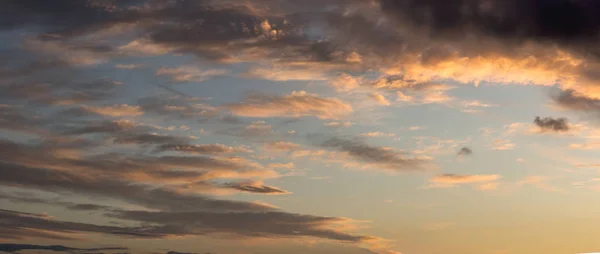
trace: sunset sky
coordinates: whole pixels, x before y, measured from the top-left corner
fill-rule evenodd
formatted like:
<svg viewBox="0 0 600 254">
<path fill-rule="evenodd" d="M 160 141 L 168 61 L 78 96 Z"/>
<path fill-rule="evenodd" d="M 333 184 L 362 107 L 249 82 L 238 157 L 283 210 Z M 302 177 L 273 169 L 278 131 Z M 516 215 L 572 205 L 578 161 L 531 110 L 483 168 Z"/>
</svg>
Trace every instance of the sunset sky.
<svg viewBox="0 0 600 254">
<path fill-rule="evenodd" d="M 0 251 L 20 253 L 305 254 L 546 254 L 600 252 L 600 72 L 600 1 L 588 0 L 4 0 L 0 2 Z"/>
</svg>

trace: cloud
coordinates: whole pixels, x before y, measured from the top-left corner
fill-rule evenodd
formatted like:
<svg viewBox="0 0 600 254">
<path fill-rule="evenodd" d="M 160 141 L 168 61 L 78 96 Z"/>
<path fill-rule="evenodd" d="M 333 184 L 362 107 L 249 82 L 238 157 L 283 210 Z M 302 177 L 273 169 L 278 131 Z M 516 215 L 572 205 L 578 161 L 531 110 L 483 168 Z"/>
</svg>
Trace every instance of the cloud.
<svg viewBox="0 0 600 254">
<path fill-rule="evenodd" d="M 534 124 L 538 127 L 539 127 L 542 132 L 546 131 L 563 132 L 569 131 L 570 127 L 569 126 L 568 120 L 565 118 L 559 118 L 555 119 L 550 117 L 540 118 L 538 115 L 534 120 Z"/>
<path fill-rule="evenodd" d="M 523 42 L 529 40 L 558 43 L 566 46 L 592 43 L 600 33 L 595 27 L 600 22 L 590 10 L 600 7 L 599 3 L 586 1 L 558 1 L 537 3 L 537 1 L 495 0 L 482 2 L 478 1 L 432 1 L 422 2 L 410 0 L 393 1 L 389 0 L 380 1 L 383 10 L 391 16 L 418 28 L 425 29 L 429 35 L 450 38 L 460 38 L 469 34 L 473 34 L 481 36 L 489 36 L 508 44 Z M 561 26 L 556 25 L 559 20 L 565 20 L 569 22 Z"/>
<path fill-rule="evenodd" d="M 246 98 L 246 100 L 240 103 L 225 105 L 234 114 L 239 116 L 254 117 L 291 117 L 314 116 L 323 119 L 338 119 L 353 112 L 352 106 L 336 98 L 322 98 L 304 91 L 295 91 L 287 95 L 281 96 L 253 95 Z"/>
<path fill-rule="evenodd" d="M 288 68 L 272 66 L 268 68 L 254 68 L 244 75 L 244 77 L 250 78 L 270 80 L 273 81 L 301 81 L 322 80 L 326 80 L 327 78 L 325 74 L 322 70 L 311 68 L 310 69 L 304 68 Z"/>
<path fill-rule="evenodd" d="M 569 146 L 567 146 L 571 149 L 584 150 L 593 150 L 600 149 L 600 142 L 589 142 L 591 143 L 575 144 L 569 144 Z"/>
<path fill-rule="evenodd" d="M 243 116 L 258 117 L 279 116 L 290 117 L 309 116 L 313 115 L 323 119 L 336 119 L 349 114 L 353 111 L 351 106 L 335 98 L 321 98 L 303 91 L 295 91 L 290 94 L 282 97 L 264 97 L 260 98 L 256 97 L 252 98 L 241 104 L 235 105 L 230 105 L 229 108 L 235 113 Z"/>
<path fill-rule="evenodd" d="M 231 234 L 249 237 L 269 237 L 267 238 L 309 236 L 352 243 L 358 243 L 372 239 L 371 237 L 356 236 L 347 234 L 330 228 L 339 225 L 351 225 L 352 221 L 342 218 L 323 217 L 277 212 L 253 213 L 236 212 L 218 213 L 201 211 L 193 212 L 162 212 L 140 211 L 119 211 L 110 215 L 111 217 L 169 226 L 155 229 L 159 231 L 173 229 L 171 233 L 183 235 L 188 234 L 203 234 L 213 232 L 217 232 L 221 234 Z"/>
<path fill-rule="evenodd" d="M 340 74 L 329 83 L 339 91 L 349 91 L 355 89 L 359 87 L 361 81 L 357 78 L 345 73 L 341 73 L 343 74 Z"/>
<path fill-rule="evenodd" d="M 229 183 L 224 185 L 225 187 L 234 189 L 239 190 L 245 192 L 261 194 L 290 194 L 290 193 L 284 190 L 275 187 L 269 186 L 264 185 L 262 182 L 238 182 L 236 183 Z"/>
<path fill-rule="evenodd" d="M 321 147 L 335 149 L 345 153 L 357 161 L 371 165 L 384 170 L 388 170 L 396 172 L 425 170 L 428 159 L 409 157 L 399 152 L 389 149 L 381 147 L 372 146 L 357 140 L 349 140 L 338 138 L 331 138 L 320 144 Z"/>
<path fill-rule="evenodd" d="M 224 75 L 228 73 L 228 71 L 221 69 L 211 69 L 203 70 L 197 67 L 193 66 L 180 66 L 182 67 L 172 68 L 163 67 L 158 69 L 155 74 L 159 76 L 167 75 L 171 77 L 171 82 L 202 82 L 206 80 L 215 76 L 219 76 Z"/>
<path fill-rule="evenodd" d="M 353 125 L 353 123 L 349 121 L 343 122 L 334 121 L 330 122 L 327 122 L 323 124 L 324 126 L 329 127 L 335 128 L 344 127 L 349 127 Z"/>
<path fill-rule="evenodd" d="M 375 100 L 378 104 L 382 105 L 387 106 L 391 105 L 389 101 L 382 95 L 378 93 L 372 93 L 368 96 Z"/>
<path fill-rule="evenodd" d="M 597 116 L 600 111 L 600 99 L 591 98 L 579 92 L 572 90 L 567 90 L 561 92 L 554 96 L 554 100 L 558 106 L 565 109 L 574 111 L 578 111 L 591 114 Z"/>
<path fill-rule="evenodd" d="M 170 251 L 165 254 L 197 254 L 195 253 L 180 252 L 175 251 Z"/>
<path fill-rule="evenodd" d="M 268 124 L 263 121 L 256 121 L 254 122 L 253 122 L 249 125 L 245 127 L 241 133 L 242 136 L 252 137 L 261 136 L 265 136 L 271 134 L 273 130 L 272 129 L 272 125 Z"/>
<path fill-rule="evenodd" d="M 231 153 L 248 153 L 252 151 L 242 147 L 236 147 L 228 146 L 221 144 L 166 144 L 159 147 L 160 150 L 166 151 L 168 150 L 173 151 L 177 151 L 186 153 L 199 154 L 210 154 Z"/>
<path fill-rule="evenodd" d="M 94 233 L 99 233 L 124 236 L 145 238 L 143 237 L 152 237 L 157 238 L 164 237 L 164 234 L 148 232 L 144 232 L 144 228 L 127 227 L 107 226 L 75 222 L 67 222 L 53 219 L 47 216 L 39 214 L 24 213 L 15 211 L 5 210 L 0 210 L 0 217 L 3 222 L 3 228 L 9 230 L 16 229 L 12 232 L 22 232 L 26 233 L 28 231 L 19 231 L 19 229 L 28 229 L 48 231 L 58 233 L 66 234 L 75 232 Z M 9 236 L 0 235 L 0 238 L 24 237 L 19 235 L 15 236 Z"/>
<path fill-rule="evenodd" d="M 484 190 L 491 190 L 496 189 L 498 184 L 497 181 L 502 177 L 499 175 L 466 175 L 446 174 L 442 174 L 434 177 L 429 180 L 430 184 L 427 188 L 451 188 L 460 185 L 468 184 L 473 185 L 477 185 L 477 189 Z"/>
<path fill-rule="evenodd" d="M 457 154 L 459 156 L 467 156 L 472 155 L 473 151 L 470 148 L 466 147 L 462 147 Z"/>
<path fill-rule="evenodd" d="M 492 104 L 483 103 L 483 102 L 476 100 L 470 100 L 468 101 L 461 101 L 459 105 L 459 106 L 463 108 L 461 111 L 463 112 L 470 113 L 477 113 L 482 112 L 482 108 L 498 107 L 498 105 Z"/>
<path fill-rule="evenodd" d="M 202 98 L 189 97 L 180 95 L 174 95 L 176 96 L 163 97 L 155 96 L 145 97 L 139 100 L 138 103 L 142 110 L 149 113 L 160 115 L 172 118 L 192 118 L 196 117 L 203 118 L 209 118 L 215 116 L 219 113 L 219 109 L 205 103 Z"/>
<path fill-rule="evenodd" d="M 128 250 L 127 248 L 121 247 L 116 247 L 94 248 L 87 248 L 83 249 L 79 248 L 75 248 L 59 245 L 52 245 L 48 246 L 44 245 L 20 244 L 2 243 L 4 244 L 0 244 L 0 251 L 10 252 L 11 253 L 20 251 L 25 250 L 45 250 L 65 252 L 73 252 L 77 253 L 82 252 L 90 252 L 107 251 Z"/>
<path fill-rule="evenodd" d="M 28 195 L 8 194 L 0 193 L 0 199 L 8 200 L 12 202 L 19 203 L 42 204 L 60 206 L 70 210 L 77 211 L 98 211 L 109 210 L 114 207 L 104 205 L 92 204 L 82 204 L 64 201 L 62 201 L 55 199 L 45 199 L 36 197 L 32 194 Z"/>
<path fill-rule="evenodd" d="M 132 172 L 149 173 L 164 166 L 168 169 L 175 167 L 190 167 L 197 168 L 213 159 L 202 157 L 186 157 L 164 156 L 154 159 L 150 157 L 119 156 L 112 154 L 79 158 L 65 158 L 55 157 L 41 147 L 31 146 L 3 141 L 1 150 L 14 151 L 10 154 L 3 153 L 0 165 L 0 174 L 10 176 L 0 179 L 0 184 L 30 189 L 57 192 L 66 197 L 72 194 L 94 197 L 110 198 L 141 206 L 153 211 L 120 210 L 116 206 L 111 208 L 82 204 L 52 202 L 53 204 L 81 210 L 100 209 L 108 217 L 140 222 L 149 225 L 138 227 L 122 227 L 97 225 L 56 220 L 43 215 L 27 214 L 11 211 L 0 211 L 0 215 L 3 225 L 1 232 L 3 238 L 17 238 L 31 236 L 65 239 L 73 232 L 124 235 L 129 237 L 160 238 L 171 236 L 204 235 L 229 235 L 237 237 L 266 237 L 270 238 L 309 237 L 339 241 L 354 244 L 362 244 L 375 238 L 368 236 L 355 235 L 342 230 L 354 222 L 343 218 L 314 216 L 282 212 L 277 208 L 259 203 L 216 199 L 183 189 L 174 189 L 164 185 L 151 185 L 145 184 L 137 178 L 123 177 Z M 233 182 L 220 186 L 249 193 L 270 194 L 287 194 L 285 190 L 255 182 Z M 168 179 L 178 175 L 189 182 L 185 185 L 201 184 L 198 182 L 190 183 L 191 177 L 218 172 L 218 163 L 211 166 L 208 172 L 181 171 L 169 170 L 157 172 L 161 183 L 168 183 Z M 245 164 L 245 160 L 231 159 L 232 163 L 238 162 Z M 265 211 L 277 211 L 272 213 Z"/>
<path fill-rule="evenodd" d="M 117 117 L 128 116 L 139 116 L 144 114 L 140 106 L 133 106 L 125 104 L 117 105 L 98 107 L 88 106 L 84 106 L 83 109 L 89 112 L 107 116 Z"/>
<path fill-rule="evenodd" d="M 135 69 L 143 67 L 143 64 L 117 64 L 116 63 L 115 68 L 122 69 Z"/>
<path fill-rule="evenodd" d="M 430 181 L 434 183 L 449 184 L 456 184 L 475 183 L 488 182 L 497 180 L 502 177 L 498 175 L 463 175 L 447 174 L 443 174 L 434 177 Z"/>
<path fill-rule="evenodd" d="M 272 142 L 265 144 L 264 149 L 270 151 L 290 151 L 299 149 L 301 146 L 298 144 L 290 142 L 282 141 L 278 141 L 276 142 Z"/>
</svg>

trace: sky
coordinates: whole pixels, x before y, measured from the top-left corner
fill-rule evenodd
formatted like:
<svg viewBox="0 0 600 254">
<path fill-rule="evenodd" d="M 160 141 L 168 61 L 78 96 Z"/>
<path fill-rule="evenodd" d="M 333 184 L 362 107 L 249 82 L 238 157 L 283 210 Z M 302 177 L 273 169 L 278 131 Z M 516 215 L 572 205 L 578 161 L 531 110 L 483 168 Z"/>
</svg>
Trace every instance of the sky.
<svg viewBox="0 0 600 254">
<path fill-rule="evenodd" d="M 38 0 L 3 0 L 0 9 L 0 252 L 14 253 L 271 254 L 531 254 L 588 253 L 600 251 L 600 170 L 600 49 L 599 0 Z"/>
</svg>

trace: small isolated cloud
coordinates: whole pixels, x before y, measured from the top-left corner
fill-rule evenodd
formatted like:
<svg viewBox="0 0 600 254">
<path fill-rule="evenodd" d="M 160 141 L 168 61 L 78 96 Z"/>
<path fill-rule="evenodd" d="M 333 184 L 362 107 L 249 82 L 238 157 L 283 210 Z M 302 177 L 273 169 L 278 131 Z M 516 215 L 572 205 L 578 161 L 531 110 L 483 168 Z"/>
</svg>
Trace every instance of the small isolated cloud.
<svg viewBox="0 0 600 254">
<path fill-rule="evenodd" d="M 496 107 L 499 105 L 493 104 L 483 103 L 483 102 L 476 100 L 471 100 L 469 101 L 462 101 L 461 104 L 463 107 L 470 108 L 474 107 L 483 108 Z"/>
<path fill-rule="evenodd" d="M 370 95 L 369 93 L 369 97 L 376 101 L 379 104 L 384 106 L 388 106 L 391 105 L 389 101 L 386 98 L 386 97 L 381 94 L 377 93 L 371 93 Z"/>
<path fill-rule="evenodd" d="M 459 156 L 467 156 L 472 155 L 473 151 L 468 147 L 462 147 L 457 154 Z"/>
<path fill-rule="evenodd" d="M 460 102 L 459 106 L 462 108 L 461 112 L 472 113 L 477 113 L 482 112 L 482 108 L 498 107 L 498 105 L 485 103 L 477 100 L 472 100 L 468 101 L 464 101 Z"/>
<path fill-rule="evenodd" d="M 245 101 L 235 104 L 225 105 L 232 113 L 239 116 L 252 117 L 291 117 L 314 116 L 323 119 L 338 119 L 353 112 L 352 106 L 336 98 L 325 98 L 302 91 L 295 91 L 291 93 L 283 96 L 254 95 L 247 97 Z"/>
<path fill-rule="evenodd" d="M 476 185 L 478 189 L 483 190 L 487 190 L 494 189 L 497 185 L 497 181 L 502 177 L 499 175 L 468 175 L 446 174 L 442 174 L 434 177 L 429 180 L 430 183 L 429 188 L 450 188 L 455 187 L 461 185 Z"/>
<path fill-rule="evenodd" d="M 485 182 L 496 181 L 502 177 L 499 175 L 467 175 L 447 174 L 441 174 L 443 175 L 438 175 L 431 179 L 430 181 L 434 183 L 449 184 L 458 184 L 479 183 Z"/>
<path fill-rule="evenodd" d="M 554 118 L 548 117 L 542 118 L 538 116 L 534 119 L 534 124 L 539 128 L 541 132 L 553 131 L 554 132 L 566 132 L 570 130 L 569 124 L 567 118 Z"/>
<path fill-rule="evenodd" d="M 349 121 L 344 122 L 340 122 L 334 121 L 332 122 L 328 122 L 324 123 L 324 126 L 329 127 L 335 128 L 344 127 L 349 127 L 353 125 L 353 123 Z"/>
<path fill-rule="evenodd" d="M 197 67 L 191 66 L 184 66 L 180 67 L 174 68 L 169 68 L 165 67 L 161 68 L 156 71 L 156 75 L 160 76 L 167 75 L 171 77 L 171 82 L 201 82 L 213 77 L 227 74 L 228 72 L 227 70 L 217 69 L 202 69 Z"/>
</svg>

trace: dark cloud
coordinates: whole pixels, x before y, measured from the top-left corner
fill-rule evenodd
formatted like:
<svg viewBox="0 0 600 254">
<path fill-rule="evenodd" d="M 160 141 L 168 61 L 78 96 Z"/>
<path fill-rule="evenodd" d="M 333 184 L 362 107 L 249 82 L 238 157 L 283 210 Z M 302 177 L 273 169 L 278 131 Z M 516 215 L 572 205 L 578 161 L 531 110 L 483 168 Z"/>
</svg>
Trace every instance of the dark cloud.
<svg viewBox="0 0 600 254">
<path fill-rule="evenodd" d="M 0 173 L 10 175 L 1 179 L 0 182 L 2 184 L 55 192 L 85 195 L 96 197 L 107 197 L 122 200 L 128 202 L 158 209 L 186 211 L 185 210 L 209 209 L 232 210 L 268 210 L 273 208 L 253 203 L 248 203 L 235 201 L 217 200 L 200 195 L 188 194 L 164 188 L 159 188 L 148 186 L 106 177 L 92 177 L 70 173 L 65 171 L 52 170 L 28 167 L 4 163 L 0 163 Z"/>
<path fill-rule="evenodd" d="M 174 251 L 170 251 L 165 254 L 197 254 L 195 253 L 181 252 Z"/>
<path fill-rule="evenodd" d="M 352 157 L 357 160 L 368 164 L 372 164 L 381 168 L 396 171 L 401 171 L 422 170 L 427 161 L 422 159 L 408 157 L 404 154 L 393 150 L 369 145 L 359 140 L 350 140 L 338 138 L 332 138 L 320 144 L 323 147 L 336 149 L 342 152 L 347 152 Z"/>
<path fill-rule="evenodd" d="M 600 8 L 600 3 L 596 1 L 546 0 L 417 0 L 380 0 L 382 10 L 401 21 L 413 24 L 417 28 L 426 29 L 431 35 L 458 38 L 474 34 L 493 37 L 499 40 L 520 42 L 530 40 L 564 44 L 562 45 L 584 43 L 590 46 L 596 43 L 600 34 L 600 19 L 593 11 Z"/>
<path fill-rule="evenodd" d="M 539 127 L 541 131 L 545 131 L 564 132 L 569 131 L 570 127 L 569 128 L 568 120 L 565 118 L 556 118 L 556 119 L 549 117 L 542 118 L 538 116 L 534 119 L 534 124 Z"/>
<path fill-rule="evenodd" d="M 55 220 L 47 216 L 38 214 L 24 213 L 7 210 L 0 210 L 0 228 L 7 229 L 9 233 L 12 228 L 13 233 L 18 232 L 26 233 L 30 230 L 42 230 L 65 235 L 75 232 L 100 233 L 111 234 L 134 237 L 149 237 L 156 238 L 165 236 L 154 232 L 150 232 L 145 228 L 123 227 L 107 226 L 75 222 L 70 222 Z M 8 235 L 7 238 L 21 238 L 26 237 L 29 235 L 13 236 Z M 4 235 L 0 235 L 0 238 L 6 238 Z M 18 231 L 22 229 L 27 229 L 23 231 Z"/>
<path fill-rule="evenodd" d="M 78 204 L 76 203 L 63 201 L 55 199 L 47 199 L 35 197 L 14 195 L 2 193 L 0 191 L 0 199 L 8 200 L 12 202 L 19 203 L 23 203 L 40 204 L 60 206 L 64 207 L 70 210 L 77 211 L 104 211 L 113 209 L 113 207 L 104 205 L 94 204 Z"/>
<path fill-rule="evenodd" d="M 588 97 L 583 94 L 576 92 L 572 90 L 560 91 L 553 99 L 556 103 L 561 107 L 568 110 L 579 111 L 585 113 L 589 113 L 597 116 L 600 112 L 600 100 Z"/>
<path fill-rule="evenodd" d="M 288 194 L 290 193 L 286 191 L 275 187 L 265 185 L 260 183 L 250 182 L 240 182 L 236 183 L 229 183 L 224 185 L 225 187 L 234 189 L 239 190 L 245 192 L 253 193 L 266 194 Z"/>
<path fill-rule="evenodd" d="M 257 163 L 240 158 L 220 158 L 205 156 L 175 156 L 127 155 L 113 153 L 87 156 L 80 158 L 62 158 L 55 147 L 51 147 L 19 144 L 4 140 L 0 140 L 0 147 L 8 152 L 0 154 L 0 158 L 6 163 L 10 162 L 31 167 L 47 167 L 53 169 L 84 172 L 88 175 L 92 175 L 100 177 L 115 177 L 140 181 L 149 181 L 150 183 L 163 182 L 168 184 L 172 181 L 180 183 L 234 176 L 243 177 L 270 177 L 278 175 L 274 171 L 266 169 Z"/>
<path fill-rule="evenodd" d="M 30 73 L 21 78 L 15 77 L 10 78 L 5 76 L 3 80 L 0 76 L 0 100 L 9 102 L 28 101 L 28 103 L 61 105 L 95 101 L 111 98 L 120 87 L 120 83 L 111 79 L 97 78 L 92 74 L 88 73 L 68 67 L 62 68 L 55 70 L 49 69 L 52 65 L 48 64 L 46 71 L 42 73 Z M 31 67 L 21 67 L 18 71 L 25 73 Z"/>
<path fill-rule="evenodd" d="M 251 212 L 230 212 L 226 213 L 204 212 L 200 211 L 196 212 L 159 212 L 137 211 L 119 211 L 121 212 L 112 213 L 111 216 L 122 219 L 161 224 L 166 226 L 157 229 L 170 231 L 174 234 L 193 234 L 226 233 L 240 236 L 257 237 L 277 237 L 310 236 L 342 241 L 353 242 L 359 242 L 371 239 L 368 237 L 351 235 L 331 229 L 325 228 L 329 225 L 343 224 L 350 222 L 339 218 L 313 216 L 279 212 L 263 212 L 259 213 Z"/>
<path fill-rule="evenodd" d="M 80 248 L 76 248 L 59 245 L 43 245 L 21 244 L 4 243 L 0 245 L 0 251 L 11 252 L 17 252 L 23 250 L 46 250 L 63 252 L 67 252 L 78 253 L 92 251 L 108 251 L 127 250 L 127 248 L 121 247 L 115 247 L 93 248 L 86 248 L 84 249 Z"/>
<path fill-rule="evenodd" d="M 459 156 L 467 156 L 472 154 L 474 152 L 468 147 L 465 147 L 461 148 L 457 154 Z"/>
</svg>

